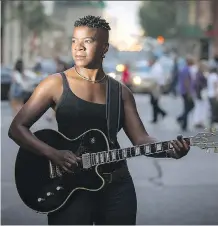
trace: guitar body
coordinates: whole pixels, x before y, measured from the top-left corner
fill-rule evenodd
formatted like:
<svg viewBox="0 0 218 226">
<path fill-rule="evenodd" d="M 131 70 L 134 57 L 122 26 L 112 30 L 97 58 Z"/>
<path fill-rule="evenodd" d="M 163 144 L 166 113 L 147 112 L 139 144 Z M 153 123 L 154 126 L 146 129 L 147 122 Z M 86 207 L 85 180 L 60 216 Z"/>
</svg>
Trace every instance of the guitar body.
<svg viewBox="0 0 218 226">
<path fill-rule="evenodd" d="M 71 197 L 74 192 L 79 192 L 80 189 L 92 191 L 97 191 L 104 187 L 105 182 L 100 173 L 103 166 L 99 166 L 99 165 L 86 169 L 79 167 L 72 173 L 63 173 L 47 159 L 45 157 L 37 155 L 30 151 L 20 148 L 17 155 L 15 166 L 15 181 L 18 192 L 22 200 L 27 206 L 36 211 L 42 213 L 51 213 L 61 208 Z M 80 156 L 85 153 L 95 153 L 104 150 L 106 151 L 110 148 L 106 136 L 99 130 L 90 130 L 74 139 L 69 139 L 59 132 L 49 129 L 43 129 L 45 130 L 40 130 L 34 133 L 36 137 L 51 146 L 59 150 L 69 150 L 73 152 L 78 156 Z"/>
</svg>

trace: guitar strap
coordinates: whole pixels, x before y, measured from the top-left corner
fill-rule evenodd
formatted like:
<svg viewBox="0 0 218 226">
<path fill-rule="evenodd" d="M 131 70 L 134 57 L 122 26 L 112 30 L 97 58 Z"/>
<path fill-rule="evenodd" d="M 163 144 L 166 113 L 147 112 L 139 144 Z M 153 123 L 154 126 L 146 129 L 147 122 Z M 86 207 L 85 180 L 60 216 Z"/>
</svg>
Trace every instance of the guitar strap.
<svg viewBox="0 0 218 226">
<path fill-rule="evenodd" d="M 121 100 L 122 96 L 121 91 L 121 84 L 117 81 L 109 76 L 108 75 L 106 94 L 106 100 L 107 98 L 106 107 L 106 114 L 107 124 L 108 134 L 108 138 L 111 144 L 114 144 L 116 140 L 116 138 L 119 128 L 120 121 L 121 105 Z"/>
</svg>

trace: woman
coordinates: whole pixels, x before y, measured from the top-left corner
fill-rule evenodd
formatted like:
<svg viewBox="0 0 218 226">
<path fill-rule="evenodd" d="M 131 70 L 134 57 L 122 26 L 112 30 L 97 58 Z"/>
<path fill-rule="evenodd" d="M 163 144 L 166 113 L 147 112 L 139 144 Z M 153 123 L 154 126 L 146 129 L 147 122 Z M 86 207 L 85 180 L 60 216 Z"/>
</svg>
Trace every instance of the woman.
<svg viewBox="0 0 218 226">
<path fill-rule="evenodd" d="M 50 75 L 36 88 L 32 96 L 17 115 L 13 121 L 9 130 L 9 136 L 20 145 L 31 151 L 44 156 L 53 162 L 66 172 L 70 172 L 78 166 L 77 162 L 82 161 L 71 152 L 66 150 L 59 151 L 51 147 L 34 137 L 29 129 L 51 106 L 56 112 L 56 117 L 59 131 L 68 137 L 76 137 L 89 129 L 95 128 L 100 130 L 107 134 L 107 122 L 105 114 L 106 108 L 106 89 L 107 77 L 104 72 L 102 67 L 102 63 L 109 46 L 108 41 L 110 28 L 107 22 L 99 17 L 91 16 L 87 16 L 75 22 L 72 40 L 72 53 L 75 63 L 75 67 L 66 70 L 63 75 L 59 74 Z M 126 176 L 118 182 L 113 181 L 102 190 L 98 192 L 88 192 L 84 191 L 78 192 L 73 202 L 69 202 L 69 204 L 59 211 L 48 215 L 48 224 L 71 225 L 85 225 L 94 224 L 109 225 L 116 224 L 128 225 L 136 223 L 136 212 L 137 206 L 135 190 L 131 176 L 128 171 L 126 161 L 120 161 L 112 164 L 108 164 L 109 171 L 107 173 L 121 169 L 126 170 Z M 147 133 L 138 115 L 133 95 L 126 86 L 122 85 L 122 106 L 120 125 L 124 130 L 133 144 L 149 143 L 155 141 Z M 169 153 L 174 158 L 180 158 L 188 153 L 189 147 L 184 140 L 178 141 L 173 142 L 176 151 Z M 118 149 L 119 144 L 116 141 Z"/>
</svg>

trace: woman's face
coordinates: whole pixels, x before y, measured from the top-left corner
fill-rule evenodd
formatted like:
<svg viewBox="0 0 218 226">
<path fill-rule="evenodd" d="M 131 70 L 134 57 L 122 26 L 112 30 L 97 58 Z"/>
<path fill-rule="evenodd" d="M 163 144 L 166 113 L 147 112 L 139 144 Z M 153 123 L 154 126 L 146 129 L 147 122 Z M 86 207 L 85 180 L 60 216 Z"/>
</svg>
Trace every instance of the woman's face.
<svg viewBox="0 0 218 226">
<path fill-rule="evenodd" d="M 72 55 L 76 66 L 82 67 L 91 68 L 99 66 L 102 62 L 102 56 L 107 52 L 108 48 L 107 44 L 105 40 L 105 34 L 103 33 L 107 32 L 97 28 L 91 28 L 84 26 L 80 26 L 82 27 L 75 27 L 73 34 L 72 41 Z"/>
</svg>

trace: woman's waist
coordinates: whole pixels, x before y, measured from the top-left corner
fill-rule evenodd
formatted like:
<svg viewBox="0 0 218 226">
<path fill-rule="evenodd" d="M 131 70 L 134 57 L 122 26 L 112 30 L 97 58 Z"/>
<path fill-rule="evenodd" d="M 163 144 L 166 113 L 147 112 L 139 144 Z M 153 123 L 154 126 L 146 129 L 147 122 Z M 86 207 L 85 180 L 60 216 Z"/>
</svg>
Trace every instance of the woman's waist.
<svg viewBox="0 0 218 226">
<path fill-rule="evenodd" d="M 122 169 L 123 170 L 127 170 L 128 172 L 128 168 L 126 160 L 120 160 L 120 161 L 109 163 L 107 163 L 103 165 L 99 165 L 98 168 L 99 172 L 102 173 L 112 173 L 116 171 L 118 171 Z"/>
</svg>

